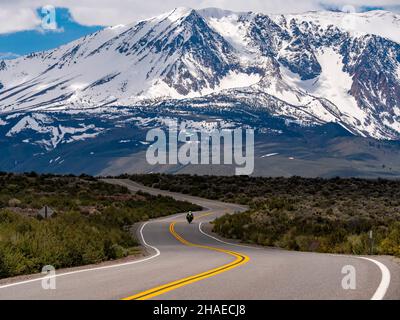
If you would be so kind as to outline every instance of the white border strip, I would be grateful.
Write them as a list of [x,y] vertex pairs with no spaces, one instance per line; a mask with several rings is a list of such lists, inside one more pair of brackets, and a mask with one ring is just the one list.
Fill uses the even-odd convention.
[[[383,300],[385,296],[390,285],[391,279],[391,274],[388,268],[382,263],[376,260],[370,258],[353,256],[335,255],[331,256],[340,257],[353,258],[365,260],[373,263],[378,266],[381,272],[382,276],[380,284],[372,298],[369,300]],[[249,246],[241,245],[224,241],[205,232],[201,229],[203,222],[199,223],[199,224],[199,230],[202,234],[219,242],[225,244],[233,246],[254,249],[265,249],[263,248],[253,247]]]
[[371,300],[383,300],[386,294],[390,284],[391,279],[391,275],[389,269],[382,263],[376,260],[369,258],[363,257],[359,257],[357,258],[362,259],[368,261],[369,261],[375,264],[379,267],[382,274],[382,278],[379,286]]
[[[76,274],[93,271],[97,271],[109,269],[122,267],[136,264],[145,262],[153,259],[161,255],[161,253],[159,249],[155,247],[148,244],[145,240],[143,235],[143,231],[146,225],[147,225],[151,222],[146,222],[141,226],[140,230],[140,234],[142,242],[145,246],[155,251],[156,253],[149,257],[143,259],[125,263],[112,265],[101,267],[86,269],[74,271],[58,274],[50,278],[54,278],[61,277]],[[0,286],[0,289],[8,288],[10,287],[17,286],[34,282],[41,281],[44,279],[48,279],[50,277],[47,276],[34,279],[18,282]]]

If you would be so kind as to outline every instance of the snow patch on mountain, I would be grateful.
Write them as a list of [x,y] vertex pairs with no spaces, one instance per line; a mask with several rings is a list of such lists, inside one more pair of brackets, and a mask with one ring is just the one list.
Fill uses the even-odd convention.
[[215,30],[231,43],[239,52],[244,53],[249,50],[248,44],[250,42],[246,41],[247,33],[246,22],[238,23],[241,16],[240,14],[229,11],[224,11],[220,10],[213,8],[215,9],[205,9],[200,12],[207,20],[211,27]]
[[[67,143],[70,143],[78,141],[81,141],[89,139],[93,139],[97,137],[100,133],[101,132],[97,132],[93,133],[85,133],[73,135],[68,139],[64,141]],[[74,133],[75,133],[79,132],[79,128],[78,130],[75,130]],[[86,128],[84,129],[80,129],[82,133],[82,131],[86,130]]]
[[48,150],[56,148],[61,143],[68,143],[80,140],[90,139],[98,136],[105,129],[96,127],[93,125],[86,125],[82,123],[78,123],[76,127],[68,127],[57,123],[57,121],[49,116],[41,113],[35,113],[22,117],[6,134],[7,137],[13,137],[25,131],[32,131],[41,136],[48,136],[48,139],[41,139],[34,141],[31,139],[26,139],[22,142],[36,144],[44,146]]
[[360,110],[355,99],[350,95],[350,91],[352,84],[352,80],[350,75],[344,71],[343,57],[332,49],[330,48],[325,48],[317,53],[317,59],[322,68],[322,72],[320,76],[311,83],[307,88],[311,94],[326,98],[335,104],[342,113],[352,116],[360,116]]
[[[313,96],[327,99],[334,104],[344,117],[348,118],[348,121],[355,126],[359,125],[359,121],[361,121],[361,127],[366,130],[372,129],[364,125],[367,115],[364,111],[359,108],[356,99],[349,93],[353,82],[350,75],[344,71],[343,57],[331,48],[325,48],[317,52],[316,56],[318,61],[322,68],[322,73],[316,78],[308,80],[303,80],[296,74],[282,66],[282,74],[284,81],[292,86],[290,87],[298,88],[304,92]],[[290,102],[296,105],[303,105],[303,101],[296,101],[292,98]]]
[[39,114],[34,115],[36,116],[26,116],[24,117],[15,125],[12,128],[5,136],[10,137],[19,133],[26,130],[30,129],[37,132],[42,133],[47,132],[50,130],[49,129],[46,125],[52,122],[47,116]]
[[[236,123],[222,119],[198,120],[185,120],[177,122],[176,118],[168,117],[139,117],[131,117],[122,121],[125,123],[130,123],[134,122],[140,127],[146,128],[151,127],[166,127],[176,131],[185,131],[190,130],[198,132],[211,132],[218,129],[229,129],[237,127],[237,123]],[[120,141],[120,143],[126,142],[128,141]]]

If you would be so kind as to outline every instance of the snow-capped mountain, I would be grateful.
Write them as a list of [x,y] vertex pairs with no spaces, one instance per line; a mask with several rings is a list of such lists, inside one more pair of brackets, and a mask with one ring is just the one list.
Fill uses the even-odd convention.
[[[193,10],[186,8],[179,8],[160,16],[129,25],[108,28],[53,50],[34,54],[13,60],[0,62],[0,127],[4,122],[5,114],[27,112],[73,112],[77,110],[91,113],[93,109],[118,106],[183,106],[217,108],[233,108],[240,105],[264,110],[270,115],[307,125],[336,122],[354,134],[382,139],[400,139],[400,16],[383,10],[359,14],[328,12],[316,12],[294,15],[268,15],[256,13],[238,13],[216,9]],[[11,136],[26,125],[35,125],[25,119],[23,123],[7,132]],[[90,134],[97,135],[91,127],[75,126],[75,131],[90,129]]]

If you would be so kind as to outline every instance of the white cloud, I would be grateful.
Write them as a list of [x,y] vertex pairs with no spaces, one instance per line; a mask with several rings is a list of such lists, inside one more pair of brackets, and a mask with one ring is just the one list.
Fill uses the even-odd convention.
[[84,25],[109,25],[126,24],[160,14],[176,7],[183,6],[196,8],[215,7],[240,11],[254,11],[268,13],[292,13],[323,9],[323,4],[341,7],[346,5],[363,6],[394,6],[399,5],[399,0],[290,0],[282,1],[284,0],[150,0],[148,1],[138,0],[29,0],[1,0],[0,21],[0,33],[4,33],[29,29],[33,29],[40,24],[40,20],[36,13],[36,9],[45,5],[53,5],[57,7],[64,7],[69,8],[75,20]]
[[0,33],[5,33],[25,30],[29,29],[33,29],[40,23],[40,19],[36,15],[35,11],[28,7],[22,8],[24,7],[10,7],[1,5],[3,6],[0,10]]

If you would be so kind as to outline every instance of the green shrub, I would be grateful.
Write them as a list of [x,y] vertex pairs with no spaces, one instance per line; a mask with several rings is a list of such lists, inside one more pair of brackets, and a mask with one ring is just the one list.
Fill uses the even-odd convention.
[[394,255],[400,257],[400,223],[395,223],[390,229],[388,236],[384,239],[382,241],[379,246],[379,252],[385,254]]

